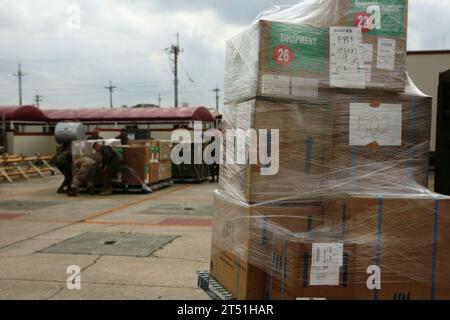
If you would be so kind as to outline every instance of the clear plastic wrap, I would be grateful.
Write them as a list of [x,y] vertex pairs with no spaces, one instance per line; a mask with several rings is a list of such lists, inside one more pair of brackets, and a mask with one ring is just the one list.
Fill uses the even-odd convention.
[[[405,70],[407,22],[407,0],[316,0],[285,8],[273,8],[260,15],[248,29],[228,42],[227,52],[225,106],[223,110],[224,160],[220,173],[219,189],[215,195],[211,272],[237,299],[304,299],[409,300],[450,299],[450,198],[436,194],[427,189],[428,183],[432,100],[418,89],[408,77]],[[264,138],[272,156],[278,151],[277,172],[271,176],[263,174],[269,165],[255,149],[261,149]],[[257,162],[229,162],[243,154],[246,161],[256,157]],[[300,44],[292,47],[277,40]],[[267,132],[266,136],[257,135],[262,131]]]
[[228,41],[226,55],[225,88],[225,103],[230,104],[244,101],[259,97],[275,97],[291,99],[316,97],[320,92],[335,88],[377,89],[402,93],[405,87],[406,75],[407,16],[408,0],[306,0],[297,5],[280,10],[270,10],[263,14],[248,28]]

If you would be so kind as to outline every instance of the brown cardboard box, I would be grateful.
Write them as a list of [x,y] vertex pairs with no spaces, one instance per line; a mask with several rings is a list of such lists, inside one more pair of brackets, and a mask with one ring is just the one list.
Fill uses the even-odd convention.
[[123,164],[124,169],[122,175],[122,182],[126,185],[137,186],[135,185],[148,184],[150,181],[150,154],[149,149],[141,146],[131,146],[127,147],[124,147]]
[[[313,242],[298,238],[273,240],[271,258],[268,262],[270,269],[266,275],[266,299],[271,300],[321,299],[330,300],[352,300],[354,296],[354,268],[356,256],[356,245],[345,243],[331,243],[324,238],[318,237]],[[341,264],[333,262],[329,265],[315,263],[314,260],[322,261],[325,258],[341,259]],[[313,256],[313,245],[318,245],[316,250],[320,250],[319,256]],[[330,254],[330,250],[338,255],[334,256]],[[313,277],[317,283],[312,282]]]
[[158,182],[159,180],[159,163],[157,162],[151,162],[149,166],[150,170],[149,179],[149,184],[153,184]]
[[339,13],[339,22],[338,26],[349,27],[361,27],[363,45],[360,48],[359,58],[366,70],[366,79],[365,89],[372,89],[399,92],[403,92],[405,88],[406,78],[407,33],[408,25],[408,0],[334,0],[339,8],[335,11]]
[[224,287],[235,297],[242,300],[259,300],[264,298],[264,294],[266,262],[269,258],[268,243],[275,234],[281,238],[290,237],[295,233],[301,233],[306,237],[316,229],[322,226],[322,210],[320,206],[310,203],[291,207],[269,206],[254,206],[239,202],[219,192],[215,193],[211,262],[211,272]]
[[294,99],[301,98],[316,98],[320,87],[328,84],[329,72],[328,66],[329,56],[329,33],[328,28],[311,25],[302,25],[290,23],[274,22],[261,20],[227,42],[226,56],[225,89],[224,99],[226,104],[236,103],[259,97],[273,97]]
[[171,160],[172,144],[173,143],[169,140],[160,140],[158,141],[159,145],[159,160],[162,161]]
[[[293,9],[288,14],[292,22],[276,22],[267,20],[287,21],[288,17],[282,15],[260,20],[227,42],[224,104],[232,104],[260,97],[280,98],[285,99],[316,98],[322,90],[330,87],[336,88],[371,89],[396,92],[404,92],[406,77],[406,57],[408,6],[408,0],[317,0]],[[355,53],[351,60],[352,64],[347,64],[349,52]],[[347,36],[352,36],[353,44],[349,45]],[[340,56],[339,52],[345,52],[346,56]],[[346,39],[344,44],[341,40],[343,35]]]
[[130,142],[131,145],[144,146],[150,150],[150,162],[153,163],[157,163],[159,160],[159,141],[155,140],[135,140]]
[[[249,165],[231,164],[229,160],[233,158],[234,152],[233,144],[237,144],[237,153],[242,155],[243,149],[239,147],[239,143],[244,141],[244,137],[238,137],[235,141],[225,130],[225,165],[221,166],[219,184],[219,189],[242,201],[252,203],[259,203],[292,197],[296,198],[311,197],[324,187],[324,177],[328,167],[331,117],[328,106],[328,98],[313,100],[308,103],[298,102],[275,102],[259,99],[224,108],[224,129],[256,129],[256,135],[260,134],[262,129],[269,130],[271,142],[275,142],[274,130],[279,130],[279,171],[274,171],[275,175],[263,175],[266,168],[260,160]],[[263,147],[259,148],[256,141],[247,140],[247,146],[255,146],[257,156],[258,151],[265,151]],[[270,152],[275,158],[275,149]],[[272,162],[272,167],[277,168],[276,164]]]
[[351,181],[353,186],[383,185],[387,183],[410,186],[415,182],[426,187],[428,186],[429,159],[430,144],[432,101],[430,97],[421,94],[410,84],[407,92],[400,94],[384,94],[376,92],[368,93],[338,94],[332,99],[333,129],[332,152],[330,167],[330,180]]
[[158,179],[159,181],[163,181],[168,180],[172,178],[172,161],[170,160],[166,160],[162,161],[159,161],[158,166],[159,173],[158,175]]
[[[325,223],[336,237],[342,237],[350,242],[358,242],[358,250],[356,258],[355,281],[355,299],[375,299],[386,300],[410,298],[416,300],[443,299],[450,299],[449,291],[450,287],[450,249],[448,245],[450,238],[450,199],[430,194],[407,196],[386,195],[354,194],[331,199],[325,203]],[[370,266],[379,266],[381,270],[381,289],[376,293],[368,289],[366,284],[369,276],[366,269]]]

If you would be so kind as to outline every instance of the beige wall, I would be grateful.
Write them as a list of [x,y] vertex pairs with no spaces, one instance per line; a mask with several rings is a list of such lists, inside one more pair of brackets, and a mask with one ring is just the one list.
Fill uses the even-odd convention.
[[439,73],[446,71],[450,69],[450,52],[446,53],[427,54],[421,53],[409,53],[407,59],[407,68],[411,78],[412,78],[415,83],[424,93],[433,97],[433,123],[432,127],[431,150],[435,152],[436,138],[436,129],[437,107],[437,103],[439,79]]
[[33,136],[23,135],[15,135],[14,136],[12,132],[8,132],[8,153],[17,155],[22,154],[29,156],[33,156],[39,153],[43,155],[51,155],[55,153],[56,149],[56,145],[54,141],[54,136],[49,136],[43,135],[39,136],[31,135]]

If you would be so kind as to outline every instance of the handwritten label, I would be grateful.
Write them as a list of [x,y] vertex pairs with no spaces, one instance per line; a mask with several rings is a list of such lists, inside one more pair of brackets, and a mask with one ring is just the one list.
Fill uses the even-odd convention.
[[362,34],[360,28],[330,27],[330,86],[335,87],[352,88],[365,89],[365,83],[366,73],[363,66],[364,62],[364,59],[361,55]]
[[349,133],[350,131],[349,144],[352,146],[366,146],[376,142],[380,146],[402,146],[402,104],[380,104],[380,106],[376,108],[372,107],[369,103],[351,103],[350,108]]

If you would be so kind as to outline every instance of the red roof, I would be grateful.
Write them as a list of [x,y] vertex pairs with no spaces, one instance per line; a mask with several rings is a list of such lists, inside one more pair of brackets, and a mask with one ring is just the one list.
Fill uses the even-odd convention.
[[47,118],[45,114],[39,109],[33,106],[11,106],[9,107],[0,107],[0,120],[2,120],[5,115],[5,120],[10,121],[25,121],[42,122],[46,122]]
[[214,122],[214,118],[208,109],[201,107],[191,107],[187,108],[139,108],[133,109],[129,108],[125,109],[42,109],[49,121],[55,122],[68,121],[112,121],[116,122],[131,121],[197,121]]

